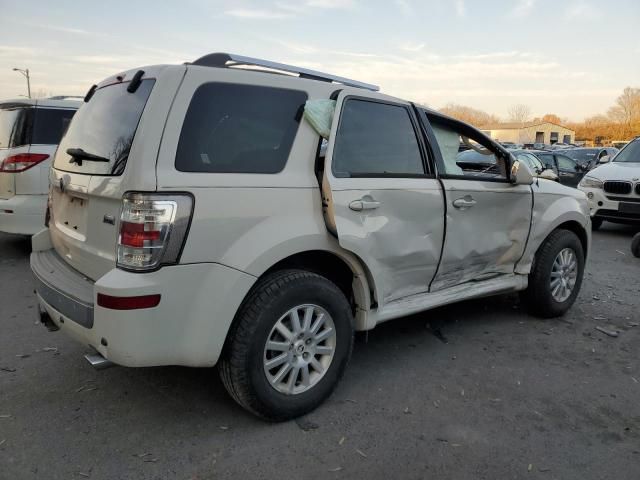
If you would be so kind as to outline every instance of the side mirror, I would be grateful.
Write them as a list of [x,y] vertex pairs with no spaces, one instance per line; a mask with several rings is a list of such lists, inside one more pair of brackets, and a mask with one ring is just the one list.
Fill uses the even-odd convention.
[[512,157],[511,168],[511,172],[510,179],[512,184],[517,185],[530,185],[534,182],[534,177],[532,172],[528,166],[523,162],[519,161]]
[[598,163],[600,164],[604,164],[609,162],[610,160],[610,155],[605,155],[599,159]]
[[558,181],[560,179],[559,178],[553,170],[547,169],[542,172],[537,177],[542,178],[554,181]]

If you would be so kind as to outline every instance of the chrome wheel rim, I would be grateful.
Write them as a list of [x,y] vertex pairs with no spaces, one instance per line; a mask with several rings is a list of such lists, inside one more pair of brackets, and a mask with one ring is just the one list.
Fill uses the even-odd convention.
[[559,252],[554,261],[550,278],[550,288],[552,296],[556,302],[562,303],[567,300],[571,295],[574,289],[577,278],[578,268],[577,258],[575,252],[570,248],[565,248]]
[[304,304],[292,308],[279,318],[270,332],[265,345],[263,357],[263,368],[268,382],[274,389],[283,394],[292,395],[303,393],[314,387],[324,376],[331,364],[335,354],[336,340],[335,326],[333,320],[327,311],[318,305]]

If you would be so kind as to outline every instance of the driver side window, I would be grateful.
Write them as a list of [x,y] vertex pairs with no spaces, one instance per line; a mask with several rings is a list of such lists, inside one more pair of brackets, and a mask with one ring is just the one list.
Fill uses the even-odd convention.
[[429,120],[443,159],[443,165],[439,166],[441,173],[458,177],[473,179],[507,180],[506,171],[503,160],[487,147],[491,144],[479,132],[475,132],[469,127],[465,125],[456,126],[453,122],[442,122],[436,117],[430,117]]

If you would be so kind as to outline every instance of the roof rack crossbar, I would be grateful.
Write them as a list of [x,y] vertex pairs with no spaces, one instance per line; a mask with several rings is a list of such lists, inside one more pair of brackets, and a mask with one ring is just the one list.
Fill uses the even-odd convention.
[[194,65],[223,68],[246,65],[247,66],[255,66],[297,74],[301,78],[313,79],[321,81],[338,83],[349,86],[375,91],[379,91],[379,86],[345,78],[308,69],[280,63],[228,53],[212,53],[199,58],[190,64]]

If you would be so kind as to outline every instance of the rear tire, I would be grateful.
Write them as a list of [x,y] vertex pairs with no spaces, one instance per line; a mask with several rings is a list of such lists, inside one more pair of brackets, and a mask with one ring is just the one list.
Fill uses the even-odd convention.
[[602,218],[594,217],[591,219],[592,225],[592,230],[595,231],[599,230],[601,227],[603,223],[603,219]]
[[273,273],[258,281],[241,307],[229,332],[219,366],[220,375],[227,391],[244,408],[267,420],[282,421],[304,415],[317,407],[331,394],[345,370],[353,348],[353,317],[349,303],[340,289],[327,279],[317,274],[299,270],[287,270]]
[[584,271],[584,252],[581,242],[575,233],[567,230],[556,230],[551,233],[540,247],[536,254],[530,275],[528,288],[523,292],[522,296],[531,314],[545,318],[549,318],[561,316],[572,306],[580,290]]
[[631,243],[631,251],[634,256],[638,258],[640,258],[640,233],[638,233],[634,235],[634,236]]

